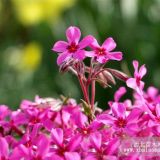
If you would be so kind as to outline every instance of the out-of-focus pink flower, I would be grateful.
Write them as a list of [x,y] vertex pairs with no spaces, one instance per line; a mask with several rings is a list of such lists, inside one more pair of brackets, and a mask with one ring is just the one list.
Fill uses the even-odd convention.
[[1,137],[0,138],[0,160],[4,160],[8,159],[9,155],[9,147],[8,143],[5,138]]
[[90,45],[93,40],[93,37],[89,35],[82,39],[83,40],[79,42],[81,36],[81,32],[79,28],[74,26],[70,26],[66,31],[66,35],[68,42],[63,41],[59,41],[55,43],[52,49],[54,51],[59,53],[58,59],[57,60],[57,64],[59,65],[63,63],[65,61],[71,58],[77,59],[79,60],[83,60],[85,57],[85,52],[84,48],[85,48],[89,45]]
[[94,51],[90,51],[86,52],[86,56],[90,57],[94,57],[99,63],[105,63],[110,60],[115,60],[119,61],[122,60],[122,52],[112,52],[113,48],[114,50],[116,46],[115,40],[114,42],[113,38],[107,38],[102,45],[103,46],[100,46],[95,38],[94,37],[94,41],[93,41],[90,46],[93,50]]
[[144,82],[142,81],[141,80],[145,74],[146,74],[147,70],[145,66],[146,65],[142,65],[139,69],[138,71],[139,64],[138,61],[134,60],[133,62],[133,66],[135,71],[134,72],[134,78],[129,78],[126,82],[127,86],[135,90],[139,93],[143,91],[141,91],[144,87]]

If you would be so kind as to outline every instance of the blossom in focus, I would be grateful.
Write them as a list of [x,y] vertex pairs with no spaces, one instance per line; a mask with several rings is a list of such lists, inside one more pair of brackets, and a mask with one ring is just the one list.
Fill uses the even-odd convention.
[[33,25],[37,24],[42,21],[50,21],[48,20],[56,21],[60,16],[63,11],[68,8],[72,7],[75,2],[75,0],[27,0],[29,1],[23,0],[12,0],[16,15],[19,21],[24,25]]
[[144,82],[142,81],[141,80],[145,74],[146,74],[147,70],[145,66],[146,65],[142,65],[139,69],[138,71],[139,64],[138,61],[134,60],[133,62],[133,66],[135,71],[134,72],[134,78],[129,78],[126,82],[127,86],[137,91],[138,92],[144,88]]
[[68,42],[63,41],[59,41],[55,43],[52,49],[54,51],[58,52],[59,54],[57,61],[58,66],[59,65],[63,63],[63,62],[68,60],[72,58],[75,59],[79,60],[83,60],[85,57],[86,53],[87,52],[83,49],[88,46],[92,43],[93,39],[93,37],[89,35],[84,38],[80,41],[81,33],[80,29],[78,27],[72,26],[66,30],[66,35]]
[[90,51],[86,53],[86,56],[90,57],[94,57],[99,63],[105,63],[110,60],[115,60],[119,61],[122,60],[122,52],[112,52],[113,49],[115,49],[116,45],[115,41],[111,38],[107,38],[102,45],[103,46],[100,46],[95,38],[94,37],[94,41],[93,41],[90,46],[93,50],[94,51]]

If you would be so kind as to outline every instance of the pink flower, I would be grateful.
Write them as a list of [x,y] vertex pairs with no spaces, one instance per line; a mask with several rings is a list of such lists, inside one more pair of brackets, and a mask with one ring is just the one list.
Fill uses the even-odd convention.
[[83,40],[79,42],[81,36],[81,32],[79,28],[74,26],[70,26],[66,31],[66,35],[68,42],[63,41],[59,41],[55,43],[52,49],[54,51],[58,52],[59,54],[57,61],[58,66],[59,65],[71,58],[72,58],[79,60],[83,60],[85,57],[85,52],[84,48],[90,45],[93,40],[93,37],[89,35],[82,39]]
[[119,61],[122,60],[122,52],[111,52],[114,48],[115,50],[116,45],[115,41],[111,38],[107,38],[102,45],[103,46],[100,46],[95,38],[94,37],[94,41],[92,42],[90,46],[93,50],[94,51],[90,51],[86,52],[86,56],[91,57],[95,57],[96,60],[100,63],[105,63],[110,60],[115,60]]
[[135,90],[139,93],[141,92],[141,91],[144,87],[144,82],[141,81],[141,80],[145,74],[146,74],[147,70],[145,66],[146,65],[142,65],[138,71],[139,64],[138,61],[134,60],[133,62],[133,66],[135,71],[134,72],[134,78],[129,78],[126,82],[127,86]]
[[54,151],[56,155],[61,157],[66,156],[64,157],[68,160],[72,160],[75,155],[75,160],[80,160],[80,156],[76,152],[80,146],[81,145],[79,145],[82,140],[82,137],[79,135],[78,134],[73,136],[68,140],[70,141],[66,141],[64,133],[66,133],[60,128],[55,128],[57,129],[52,129],[51,133],[52,135],[53,144],[57,145],[56,146],[54,150]]
[[130,134],[132,135],[136,131],[138,127],[137,122],[139,118],[142,113],[142,110],[138,109],[139,108],[135,108],[130,112],[128,113],[126,110],[126,108],[123,103],[120,103],[114,102],[111,107],[112,115],[106,114],[107,113],[102,114],[97,117],[97,120],[100,121],[108,126],[108,125],[113,127],[116,131],[121,130],[125,131],[125,132]]

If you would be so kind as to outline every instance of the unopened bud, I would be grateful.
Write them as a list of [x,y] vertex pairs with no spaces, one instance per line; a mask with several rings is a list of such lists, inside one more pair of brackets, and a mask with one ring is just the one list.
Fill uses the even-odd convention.
[[126,81],[129,77],[124,73],[120,71],[114,69],[106,68],[107,72],[108,71],[114,76],[119,79],[123,81]]
[[116,83],[114,78],[111,73],[105,70],[105,71],[102,72],[102,73],[106,79],[107,81],[107,82],[111,83],[115,85]]

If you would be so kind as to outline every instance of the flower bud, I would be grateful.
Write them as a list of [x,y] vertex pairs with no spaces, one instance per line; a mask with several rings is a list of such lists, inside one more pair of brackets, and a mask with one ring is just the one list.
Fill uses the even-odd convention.
[[105,71],[102,72],[102,73],[106,79],[107,81],[107,82],[111,83],[115,85],[116,83],[114,78],[111,73],[105,70]]
[[124,73],[120,71],[114,69],[108,68],[105,69],[108,71],[117,78],[123,81],[126,81],[128,78],[128,76]]

